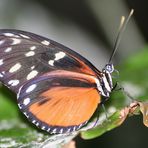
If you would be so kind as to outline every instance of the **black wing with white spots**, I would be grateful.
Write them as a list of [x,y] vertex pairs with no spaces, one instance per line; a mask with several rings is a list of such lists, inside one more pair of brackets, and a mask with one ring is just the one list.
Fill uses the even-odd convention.
[[9,88],[17,94],[18,104],[21,110],[31,122],[38,126],[42,129],[47,131],[51,133],[59,133],[72,132],[79,129],[83,125],[88,121],[95,111],[100,101],[100,95],[98,92],[97,87],[100,83],[101,73],[87,60],[83,57],[77,53],[66,47],[56,42],[38,35],[32,33],[16,30],[0,30],[0,81]]
[[32,33],[16,30],[0,30],[0,80],[5,83],[6,87],[7,86],[14,91],[17,92],[22,85],[28,81],[38,76],[54,70],[60,70],[60,69],[93,75],[95,75],[95,71],[97,71],[92,64],[80,55],[79,54],[60,44],[56,42],[51,40]]

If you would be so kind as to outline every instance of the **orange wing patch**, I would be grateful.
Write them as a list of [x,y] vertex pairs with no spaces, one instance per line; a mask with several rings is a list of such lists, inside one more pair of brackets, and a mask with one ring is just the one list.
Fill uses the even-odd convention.
[[42,104],[38,102],[37,102],[33,104],[29,107],[29,111],[33,113],[39,120],[49,125],[50,126],[64,126],[62,127],[70,126],[79,125],[90,119],[90,118],[96,110],[98,103],[100,103],[100,95],[95,88],[87,88],[75,87],[77,88],[71,87],[55,87],[43,93],[42,94],[41,96],[46,98],[46,102]]

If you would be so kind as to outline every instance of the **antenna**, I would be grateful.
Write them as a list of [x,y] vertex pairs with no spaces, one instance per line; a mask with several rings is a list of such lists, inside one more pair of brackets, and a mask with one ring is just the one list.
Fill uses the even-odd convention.
[[115,42],[114,47],[112,52],[108,63],[112,63],[111,62],[119,46],[119,44],[121,40],[122,35],[127,25],[127,24],[129,21],[134,12],[134,11],[135,10],[131,9],[130,13],[126,20],[125,21],[125,16],[122,16],[121,19],[119,29]]

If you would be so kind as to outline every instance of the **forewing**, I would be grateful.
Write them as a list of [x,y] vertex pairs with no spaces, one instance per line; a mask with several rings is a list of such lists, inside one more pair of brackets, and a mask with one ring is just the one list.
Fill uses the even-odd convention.
[[43,129],[48,131],[51,133],[58,133],[71,132],[76,130],[86,123],[90,118],[96,109],[97,106],[100,101],[100,95],[96,89],[96,78],[100,73],[92,64],[83,57],[77,53],[66,47],[56,42],[51,40],[32,33],[22,31],[14,30],[0,30],[0,79],[3,83],[17,94],[18,102],[20,108],[25,115],[35,124]]
[[20,87],[20,86],[24,85],[27,81],[51,71],[58,70],[64,70],[76,72],[80,73],[84,73],[90,75],[96,75],[95,73],[96,69],[92,64],[80,55],[79,54],[64,46],[56,42],[51,40],[32,33],[22,31],[14,30],[0,30],[0,79],[4,84],[17,93]]

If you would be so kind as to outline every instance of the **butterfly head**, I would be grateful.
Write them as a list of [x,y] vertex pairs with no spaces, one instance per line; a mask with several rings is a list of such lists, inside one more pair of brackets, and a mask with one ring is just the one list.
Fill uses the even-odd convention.
[[110,74],[114,72],[114,65],[112,63],[108,63],[108,65],[107,63],[103,69],[103,72],[106,73],[110,73]]

